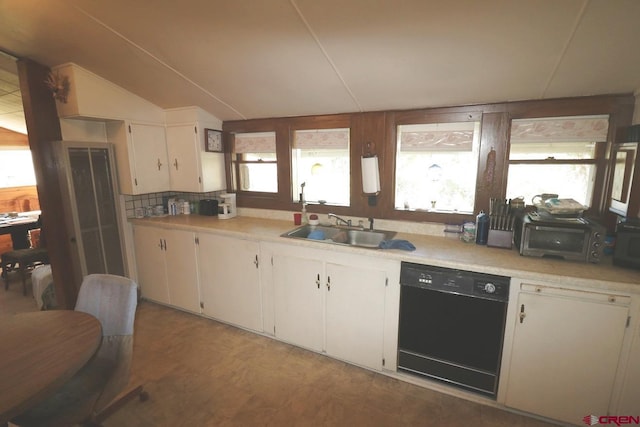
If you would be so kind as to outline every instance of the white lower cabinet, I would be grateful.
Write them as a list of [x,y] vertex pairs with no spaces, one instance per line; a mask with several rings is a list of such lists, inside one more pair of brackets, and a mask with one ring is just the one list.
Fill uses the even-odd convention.
[[200,313],[200,300],[198,286],[197,261],[196,254],[195,233],[187,231],[174,230],[156,227],[134,226],[134,239],[138,276],[138,280],[143,297],[160,303],[167,304],[196,313]]
[[260,247],[258,242],[242,239],[211,234],[199,233],[198,238],[198,254],[202,303],[202,310],[203,314],[219,320],[245,328],[262,332],[261,292],[259,274],[259,261]]
[[612,413],[620,415],[640,415],[640,318],[639,320],[640,310],[636,308],[635,315],[631,317],[635,319],[633,328],[630,327],[631,347],[626,362],[626,368],[622,373],[622,388],[620,397],[615,410]]
[[569,423],[580,424],[586,415],[607,415],[629,314],[630,297],[626,296],[566,289],[523,283],[520,284],[513,337],[508,364],[505,398],[505,404],[510,407]]
[[319,352],[324,349],[323,306],[324,283],[323,261],[287,255],[273,255],[274,306],[275,336],[290,343]]
[[356,364],[378,370],[382,369],[384,356],[385,306],[388,272],[378,262],[373,268],[371,258],[342,254],[343,262],[332,260],[337,255],[328,251],[304,250],[298,248],[294,253],[285,253],[276,250],[272,256],[272,271],[275,336],[283,341],[319,352],[323,351],[330,356]]
[[362,268],[330,263],[326,263],[326,273],[327,287],[325,313],[326,313],[325,324],[326,331],[325,348],[329,355],[364,366],[381,370],[383,365],[383,340],[385,300],[385,290],[387,283],[387,272],[371,268]]

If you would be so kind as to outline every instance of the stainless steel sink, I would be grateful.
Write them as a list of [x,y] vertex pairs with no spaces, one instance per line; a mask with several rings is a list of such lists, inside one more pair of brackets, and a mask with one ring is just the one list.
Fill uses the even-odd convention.
[[309,225],[303,225],[287,232],[281,235],[282,237],[314,240],[325,243],[362,247],[371,248],[378,248],[380,242],[384,240],[388,240],[392,238],[397,234],[393,231],[377,230],[372,230],[334,226],[327,226],[319,225],[315,226]]

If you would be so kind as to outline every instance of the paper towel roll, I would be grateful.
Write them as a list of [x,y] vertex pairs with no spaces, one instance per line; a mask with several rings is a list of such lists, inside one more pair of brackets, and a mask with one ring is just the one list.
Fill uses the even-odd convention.
[[374,194],[380,192],[380,184],[378,162],[378,156],[373,156],[371,157],[362,157],[362,172],[363,192],[366,194]]

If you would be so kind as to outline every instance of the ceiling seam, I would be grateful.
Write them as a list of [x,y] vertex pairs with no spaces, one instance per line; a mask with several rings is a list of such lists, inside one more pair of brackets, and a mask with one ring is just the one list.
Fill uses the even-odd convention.
[[589,4],[590,0],[585,0],[581,8],[571,29],[570,35],[565,43],[557,61],[550,75],[542,92],[542,98],[545,98],[547,92],[550,86],[552,81],[555,77],[558,71],[568,49],[576,34],[578,28],[582,20],[586,10]]
[[317,45],[334,71],[338,78],[341,82],[343,86],[348,93],[352,100],[355,104],[360,112],[363,112],[363,108],[358,101],[355,95],[350,88],[341,74],[336,65],[332,60],[320,41],[319,37],[315,33],[297,5],[295,0],[290,0],[291,5],[295,10],[301,20],[304,24],[311,35],[314,39]]
[[246,116],[229,104],[216,96],[178,70],[163,61],[141,46],[126,37],[97,18],[93,16],[78,6],[74,5],[72,6],[75,8],[86,16],[134,47],[138,49],[145,54],[180,77],[181,78],[195,87],[207,95],[231,110],[243,119],[246,120]]

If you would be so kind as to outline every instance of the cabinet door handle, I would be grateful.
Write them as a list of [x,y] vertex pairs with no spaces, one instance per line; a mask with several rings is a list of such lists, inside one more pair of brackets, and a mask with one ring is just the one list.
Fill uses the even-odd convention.
[[521,324],[523,323],[525,316],[526,318],[525,308],[524,304],[522,304],[520,310],[519,319]]
[[178,162],[176,157],[174,160],[174,163],[173,163],[176,170],[178,170]]
[[327,290],[330,291],[331,285],[330,280],[330,276],[327,276],[327,280],[326,287],[327,285]]
[[318,289],[320,289],[320,275],[318,272],[317,276],[316,283]]
[[157,167],[160,172],[162,165],[162,164],[159,158],[157,160]]
[[258,256],[256,253],[254,263],[256,267],[257,269],[259,265]]
[[158,247],[159,246],[162,251],[163,249],[163,244],[162,239],[159,239],[159,243]]

